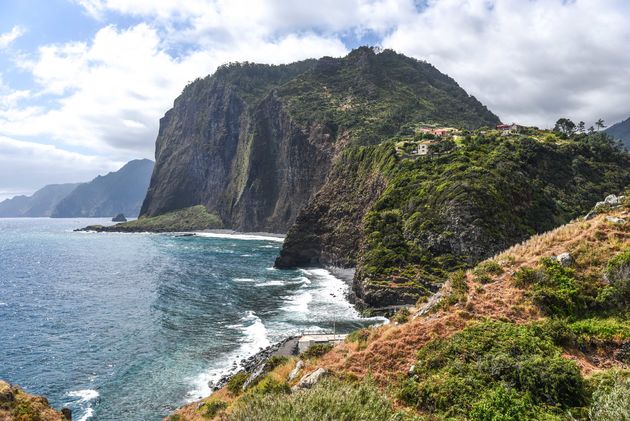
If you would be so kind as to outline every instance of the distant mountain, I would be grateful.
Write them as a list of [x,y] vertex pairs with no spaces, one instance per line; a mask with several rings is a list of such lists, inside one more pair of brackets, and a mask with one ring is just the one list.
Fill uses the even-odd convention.
[[612,126],[605,130],[606,133],[615,138],[621,140],[627,149],[630,150],[630,118],[627,119]]
[[0,217],[49,217],[59,202],[74,190],[81,183],[69,183],[67,184],[58,184],[48,185],[37,191],[33,195],[29,196],[20,195],[0,202]]
[[122,213],[129,218],[138,216],[142,203],[147,191],[154,165],[153,161],[146,159],[130,161],[119,170],[103,176],[99,176],[87,183],[81,184],[62,200],[58,203],[51,215],[53,217],[110,217]]

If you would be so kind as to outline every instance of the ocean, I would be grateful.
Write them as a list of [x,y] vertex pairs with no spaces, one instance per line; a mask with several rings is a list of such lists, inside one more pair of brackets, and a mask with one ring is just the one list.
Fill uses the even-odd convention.
[[137,234],[72,232],[76,228],[92,224],[109,224],[109,220],[25,218],[21,219],[0,219],[0,378],[22,386],[28,392],[46,396],[55,408],[70,407],[76,420],[159,420],[181,405],[211,393],[208,383],[237,368],[240,360],[277,341],[305,331],[327,331],[348,332],[367,325],[382,322],[379,318],[362,319],[346,299],[350,287],[325,269],[277,270],[272,267],[282,243],[274,237],[226,235],[180,236],[172,234]]

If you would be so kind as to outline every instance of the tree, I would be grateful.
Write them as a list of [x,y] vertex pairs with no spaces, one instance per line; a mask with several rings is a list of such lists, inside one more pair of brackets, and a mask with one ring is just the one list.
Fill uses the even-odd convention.
[[604,123],[604,120],[600,118],[600,119],[597,120],[595,124],[598,130],[602,129],[606,127]]
[[578,124],[577,128],[578,132],[583,133],[585,132],[585,123],[584,121],[580,121]]
[[592,134],[596,131],[595,130],[593,126],[590,126],[588,130],[589,135],[590,134]]
[[575,133],[576,129],[576,125],[569,119],[565,118],[562,118],[558,119],[554,127],[554,131],[560,132],[568,136],[572,136]]

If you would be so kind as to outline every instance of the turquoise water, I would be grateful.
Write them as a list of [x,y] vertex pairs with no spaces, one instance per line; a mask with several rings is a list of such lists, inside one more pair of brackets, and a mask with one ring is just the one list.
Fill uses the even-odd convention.
[[147,234],[75,233],[72,229],[90,224],[108,222],[94,219],[0,219],[0,378],[19,384],[30,392],[47,396],[54,407],[70,406],[75,420],[158,420],[180,405],[211,393],[207,383],[236,368],[234,363],[269,344],[305,330],[329,330],[334,322],[338,331],[349,331],[378,320],[361,319],[344,297],[349,286],[322,269],[279,271],[271,267],[281,245],[279,241],[265,238],[251,239]]

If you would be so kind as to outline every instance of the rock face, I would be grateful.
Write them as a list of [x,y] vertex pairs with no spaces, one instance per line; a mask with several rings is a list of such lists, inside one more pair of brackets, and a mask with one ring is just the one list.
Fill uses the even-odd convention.
[[[148,193],[142,207],[141,215],[153,216],[177,209],[202,204],[221,218],[227,228],[245,231],[286,232],[297,218],[300,211],[323,186],[336,159],[348,145],[372,144],[396,133],[408,122],[426,121],[469,127],[495,124],[499,120],[474,98],[469,96],[452,80],[428,64],[388,51],[379,52],[363,47],[340,59],[328,57],[280,66],[241,64],[222,67],[214,75],[190,84],[162,119],[156,145],[156,163]],[[373,190],[380,186],[376,181]]]
[[0,217],[50,217],[58,203],[80,185],[79,183],[70,183],[68,184],[58,184],[48,185],[37,191],[32,196],[17,196],[0,202]]
[[65,416],[51,408],[46,398],[39,396],[30,395],[19,387],[0,380],[0,420],[28,420],[51,421],[66,421],[72,419]]
[[96,178],[89,182],[80,185],[58,203],[51,214],[52,217],[109,217],[118,213],[122,213],[133,216],[137,216],[148,187],[153,165],[152,161],[145,159],[130,161],[119,170]]
[[291,388],[291,391],[294,392],[301,390],[299,389],[311,388],[321,380],[324,376],[328,374],[327,370],[323,368],[318,368],[318,369],[302,377],[296,385]]

